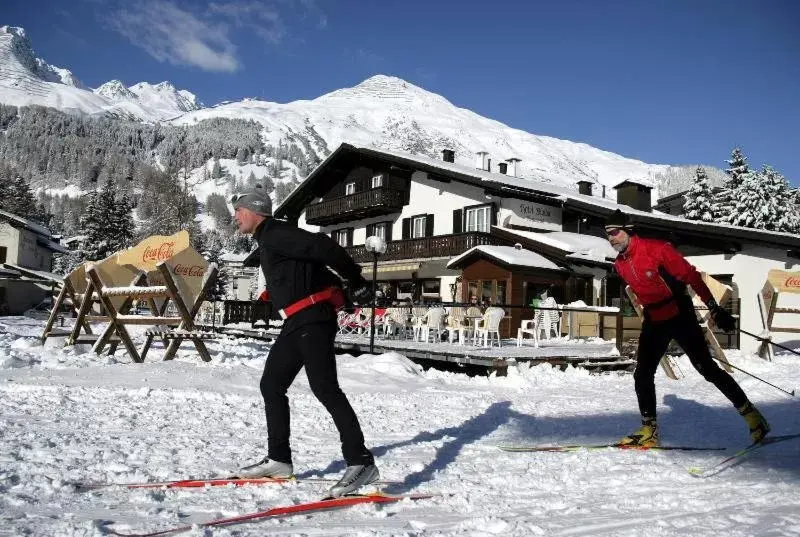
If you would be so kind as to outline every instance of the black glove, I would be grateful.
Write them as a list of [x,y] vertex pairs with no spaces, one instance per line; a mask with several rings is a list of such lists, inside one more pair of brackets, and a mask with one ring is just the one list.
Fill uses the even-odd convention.
[[353,302],[359,305],[365,305],[369,304],[373,301],[374,295],[370,284],[366,283],[357,286],[352,288],[350,294]]
[[712,297],[707,304],[708,307],[715,324],[722,330],[726,332],[732,332],[736,327],[736,321],[732,314],[726,309],[722,307]]

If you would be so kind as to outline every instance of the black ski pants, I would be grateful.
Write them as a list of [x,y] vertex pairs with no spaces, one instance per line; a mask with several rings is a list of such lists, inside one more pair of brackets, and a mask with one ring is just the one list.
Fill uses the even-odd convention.
[[718,366],[711,356],[706,340],[693,310],[689,311],[683,309],[676,317],[663,321],[652,321],[646,318],[643,323],[637,354],[637,363],[634,375],[636,392],[641,415],[647,418],[656,416],[656,398],[654,377],[658,366],[672,339],[676,341],[689,358],[692,365],[705,379],[713,384],[738,408],[742,407],[748,400],[744,392],[730,375]]
[[348,466],[374,463],[373,455],[366,449],[363,435],[356,415],[347,398],[339,386],[334,351],[334,340],[337,329],[335,322],[317,322],[296,327],[290,332],[279,335],[270,351],[260,383],[260,389],[264,399],[268,433],[268,458],[291,464],[290,433],[290,412],[287,391],[302,367],[305,367],[311,390],[331,415],[340,435],[344,458]]

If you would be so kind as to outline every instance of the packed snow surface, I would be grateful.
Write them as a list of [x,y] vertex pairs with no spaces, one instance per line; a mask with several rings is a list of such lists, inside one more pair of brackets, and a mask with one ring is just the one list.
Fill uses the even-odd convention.
[[[749,442],[745,424],[720,393],[693,371],[685,356],[677,360],[686,377],[674,382],[657,373],[660,424],[663,444],[728,447],[722,452],[639,452],[603,450],[562,453],[508,453],[498,450],[500,444],[560,444],[613,442],[639,425],[632,376],[628,373],[590,374],[583,370],[520,365],[510,368],[507,377],[475,377],[420,368],[398,353],[338,357],[339,379],[357,412],[384,479],[401,481],[387,491],[443,493],[434,499],[383,506],[363,505],[343,510],[208,529],[195,528],[187,535],[430,536],[550,535],[555,536],[800,536],[800,441],[791,441],[764,447],[737,465],[714,477],[698,480],[687,473],[688,466],[710,466]],[[99,536],[111,532],[144,532],[321,498],[325,487],[317,483],[180,490],[132,490],[117,488],[78,494],[70,482],[130,482],[224,475],[265,455],[266,429],[258,383],[270,344],[243,338],[209,343],[214,361],[204,364],[189,343],[185,343],[176,360],[163,363],[160,343],[151,351],[146,364],[134,364],[122,350],[112,357],[94,355],[87,346],[61,348],[61,340],[49,339],[43,347],[38,340],[44,321],[20,317],[0,318],[0,535]],[[300,477],[339,477],[344,467],[335,428],[301,372],[290,392],[295,470]],[[800,432],[800,406],[795,399],[738,372],[734,376],[770,421],[775,435]],[[772,363],[743,352],[730,351],[731,363],[790,391],[798,388],[798,356],[781,352]]]

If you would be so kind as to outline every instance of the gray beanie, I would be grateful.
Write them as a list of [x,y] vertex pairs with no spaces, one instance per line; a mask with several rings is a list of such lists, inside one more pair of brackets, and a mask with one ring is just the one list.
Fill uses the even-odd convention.
[[241,207],[248,209],[259,215],[266,216],[272,216],[272,203],[268,193],[261,185],[255,185],[255,187],[239,195],[233,196],[231,200],[234,210]]

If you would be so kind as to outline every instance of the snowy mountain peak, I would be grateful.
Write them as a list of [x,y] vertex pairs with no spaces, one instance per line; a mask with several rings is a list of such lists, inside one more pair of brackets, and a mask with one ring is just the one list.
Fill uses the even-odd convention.
[[372,99],[384,102],[427,104],[439,103],[450,104],[445,98],[399,78],[385,75],[375,75],[365,80],[354,87],[337,90],[322,96],[316,100],[357,100]]
[[163,81],[155,85],[145,82],[141,82],[130,87],[129,90],[135,94],[144,106],[162,109],[170,109],[174,110],[176,116],[183,112],[187,112],[203,108],[204,105],[198,101],[197,97],[192,93],[186,90],[177,90],[171,82],[167,81]]
[[0,27],[0,76],[21,80],[27,76],[34,77],[47,82],[54,82],[81,89],[86,88],[75,75],[69,70],[50,65],[44,60],[36,57],[31,44],[24,29],[20,27],[6,25]]
[[95,94],[99,95],[114,101],[125,99],[135,99],[138,97],[132,92],[120,81],[115,79],[107,82],[103,84],[99,87],[93,90]]
[[24,39],[27,39],[27,36],[23,27],[17,27],[6,25],[2,25],[4,26],[0,26],[0,33],[3,33],[16,35]]

